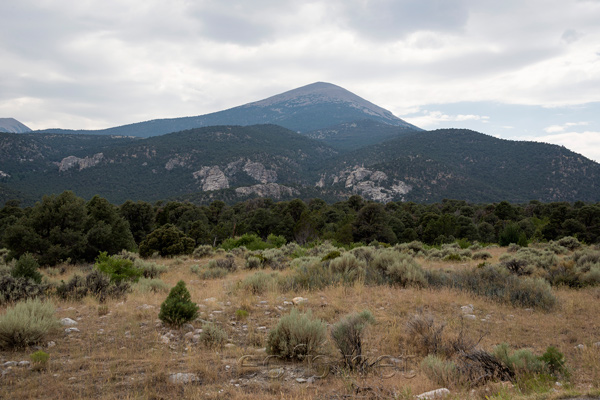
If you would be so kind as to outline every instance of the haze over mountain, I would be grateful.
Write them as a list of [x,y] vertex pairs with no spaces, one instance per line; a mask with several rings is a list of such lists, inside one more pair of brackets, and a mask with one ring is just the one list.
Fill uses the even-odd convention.
[[276,124],[300,133],[326,128],[343,123],[349,123],[361,120],[370,120],[410,130],[420,130],[420,128],[410,124],[395,116],[390,112],[338,86],[329,83],[317,82],[258,101],[226,110],[200,116],[153,120],[100,130],[79,130],[73,131],[58,129],[47,129],[42,132],[102,134],[128,136],[148,137],[207,126],[224,125],[240,125],[245,126],[257,124]]
[[32,131],[30,128],[13,118],[0,118],[0,132],[17,133],[24,133]]

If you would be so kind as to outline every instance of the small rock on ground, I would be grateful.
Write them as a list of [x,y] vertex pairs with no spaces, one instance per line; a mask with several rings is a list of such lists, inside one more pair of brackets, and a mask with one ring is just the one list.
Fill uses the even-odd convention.
[[444,398],[450,394],[450,391],[446,388],[442,388],[423,393],[417,396],[415,396],[419,399],[439,399]]

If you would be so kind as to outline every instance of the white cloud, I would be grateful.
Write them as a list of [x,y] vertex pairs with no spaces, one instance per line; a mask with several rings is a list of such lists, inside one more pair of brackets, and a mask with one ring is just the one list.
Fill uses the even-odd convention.
[[[256,100],[315,81],[327,81],[338,84],[383,107],[402,115],[401,110],[432,104],[491,101],[542,106],[587,103],[599,100],[600,86],[600,23],[600,2],[569,0],[506,0],[502,2],[477,2],[470,0],[313,0],[305,2],[285,2],[272,0],[242,1],[130,0],[45,1],[23,0],[0,2],[0,109],[4,116],[14,117],[35,128],[44,128],[50,122],[64,128],[98,128],[156,118],[204,114]],[[421,115],[424,125],[440,121],[472,121],[478,114],[466,110],[450,115]],[[31,99],[29,108],[17,99]]]
[[434,127],[444,122],[453,122],[476,121],[484,123],[489,122],[489,116],[471,115],[473,114],[465,115],[461,114],[455,115],[449,115],[439,111],[433,111],[423,110],[419,116],[408,116],[404,118],[409,122],[424,129]]
[[529,137],[523,137],[522,140],[527,140],[562,145],[575,152],[583,155],[588,158],[597,162],[600,162],[600,132],[592,131],[586,131],[584,132],[567,132],[543,136]]
[[568,128],[579,126],[585,126],[589,125],[589,122],[585,121],[581,121],[583,122],[568,122],[562,125],[552,125],[547,127],[543,129],[546,133],[552,133],[563,132]]

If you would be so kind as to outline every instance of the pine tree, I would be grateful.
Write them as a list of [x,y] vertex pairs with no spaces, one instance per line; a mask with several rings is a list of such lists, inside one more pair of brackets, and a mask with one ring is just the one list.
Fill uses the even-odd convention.
[[159,314],[159,319],[168,324],[176,326],[180,326],[186,322],[193,320],[197,317],[198,306],[195,303],[191,301],[191,296],[185,285],[185,281],[179,281],[171,290],[165,301],[161,304],[161,308]]

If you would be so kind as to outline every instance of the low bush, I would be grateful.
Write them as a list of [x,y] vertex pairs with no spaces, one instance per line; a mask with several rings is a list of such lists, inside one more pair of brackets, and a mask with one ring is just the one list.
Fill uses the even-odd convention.
[[432,316],[419,313],[412,316],[406,323],[406,330],[412,344],[420,355],[440,355],[444,353],[443,336],[442,336],[445,324],[437,324]]
[[32,370],[38,371],[41,370],[46,369],[50,357],[49,354],[41,350],[38,350],[30,355],[30,357],[32,365]]
[[134,267],[133,261],[113,256],[108,256],[106,252],[101,252],[96,259],[95,268],[109,277],[112,282],[131,281],[137,281],[142,274],[142,271]]
[[78,300],[88,295],[95,296],[101,303],[108,298],[123,298],[130,289],[129,283],[122,281],[111,282],[110,278],[102,272],[95,270],[84,277],[77,275],[72,276],[70,280],[66,282],[62,281],[56,288],[56,295],[62,299]]
[[461,379],[460,373],[456,365],[453,361],[443,359],[435,355],[429,355],[420,363],[421,370],[430,380],[444,387],[451,387],[456,385]]
[[39,343],[46,335],[59,327],[58,319],[54,315],[54,308],[52,304],[48,302],[43,302],[37,299],[30,299],[17,303],[12,307],[8,308],[4,314],[0,317],[0,348],[19,348]]
[[573,251],[576,249],[581,247],[581,244],[577,238],[571,236],[567,236],[558,240],[557,243],[558,245],[566,248],[571,251]]
[[263,241],[260,237],[255,234],[245,234],[240,237],[233,238],[229,238],[223,241],[221,248],[228,251],[238,247],[244,246],[247,249],[251,251],[263,250],[276,247],[274,244]]
[[248,269],[257,269],[261,268],[262,262],[260,258],[253,256],[249,256],[251,257],[248,257],[245,264],[245,268]]
[[240,287],[244,290],[250,293],[257,295],[264,294],[267,290],[272,289],[276,287],[278,283],[278,279],[279,275],[275,272],[270,274],[263,272],[259,272],[248,276],[240,283]]
[[197,266],[192,266],[191,271],[197,275],[201,279],[207,280],[212,279],[219,279],[223,278],[229,274],[229,272],[227,269],[216,267],[208,268],[210,267],[203,267],[201,268]]
[[414,258],[406,254],[398,254],[393,263],[387,266],[385,273],[388,279],[390,284],[403,287],[407,287],[411,286],[416,287],[423,287],[427,285],[427,280],[424,272],[420,265],[414,260]]
[[158,316],[160,320],[167,324],[175,326],[179,326],[196,318],[198,314],[198,307],[195,303],[191,301],[191,296],[185,285],[185,281],[179,281],[171,290],[165,300],[161,305],[160,311]]
[[195,241],[191,238],[187,236],[175,226],[171,224],[167,224],[158,228],[151,233],[139,244],[139,255],[145,258],[153,256],[154,253],[158,253],[160,256],[167,257],[192,253],[195,246]]
[[226,256],[225,258],[213,260],[210,260],[207,265],[207,268],[212,269],[223,269],[228,271],[229,272],[234,272],[237,268],[234,261],[234,257],[232,256]]
[[0,275],[0,304],[11,303],[32,298],[40,297],[44,296],[49,287],[48,285],[35,283],[34,281],[26,278],[16,278],[10,275]]
[[302,360],[305,356],[317,354],[326,337],[326,324],[322,321],[318,319],[314,319],[310,311],[303,314],[293,308],[289,315],[282,316],[276,327],[270,330],[267,341],[266,349],[268,354],[277,355],[284,358]]
[[207,347],[212,348],[221,348],[227,342],[228,336],[224,330],[218,326],[212,323],[204,323],[202,326],[202,331],[200,335],[199,341]]
[[40,284],[42,281],[42,274],[38,271],[39,265],[37,261],[34,256],[30,253],[25,253],[17,260],[14,266],[11,271],[11,275],[16,278],[24,278],[33,280],[35,283]]
[[157,293],[168,293],[169,289],[168,285],[160,279],[154,278],[140,278],[136,284],[134,285],[134,289],[142,293],[150,293],[148,292]]
[[489,252],[485,251],[477,251],[472,255],[473,260],[486,260],[492,258],[492,256]]
[[195,258],[201,258],[211,256],[214,254],[214,248],[210,245],[201,245],[197,247],[193,250],[192,256]]
[[133,267],[140,271],[142,276],[145,278],[157,278],[163,273],[167,272],[168,268],[167,266],[148,261],[144,260],[138,258],[138,259],[134,260]]
[[346,316],[332,327],[331,334],[333,340],[343,359],[345,366],[352,370],[358,368],[363,364],[362,353],[362,348],[363,332],[367,325],[375,323],[375,319],[370,311],[366,310],[359,313],[354,313]]
[[545,365],[543,361],[529,350],[527,349],[511,350],[509,345],[506,342],[495,347],[492,353],[516,375],[539,374],[545,372]]

